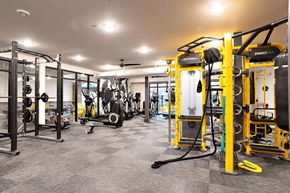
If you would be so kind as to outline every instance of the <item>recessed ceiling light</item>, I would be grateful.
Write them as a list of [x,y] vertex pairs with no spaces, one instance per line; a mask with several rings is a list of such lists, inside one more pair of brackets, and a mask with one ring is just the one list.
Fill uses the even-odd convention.
[[[104,22],[104,23],[100,25],[100,28],[104,31],[108,33],[112,33],[116,31],[117,27],[115,23],[112,21],[108,21]],[[94,28],[94,25],[93,26]]]
[[76,60],[77,61],[83,61],[85,58],[82,56],[78,54],[78,55],[73,56],[72,59]]
[[213,0],[210,6],[210,11],[212,14],[216,14],[221,13],[224,9],[224,5],[221,1],[217,0]]
[[104,67],[107,68],[112,68],[112,65],[110,64],[105,64]]
[[35,43],[29,39],[25,39],[25,40],[18,42],[21,44],[26,47],[34,47],[35,45]]
[[143,47],[140,47],[137,51],[143,54],[146,54],[150,52],[152,50],[146,46],[141,46]]
[[23,9],[17,9],[16,11],[19,15],[23,17],[27,17],[31,15],[32,14],[28,11]]

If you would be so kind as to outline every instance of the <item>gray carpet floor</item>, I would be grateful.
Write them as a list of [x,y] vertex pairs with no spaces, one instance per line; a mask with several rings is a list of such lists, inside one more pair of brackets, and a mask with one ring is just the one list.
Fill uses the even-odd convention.
[[[182,151],[168,148],[167,137],[167,121],[157,118],[146,124],[141,117],[137,117],[132,120],[126,121],[123,128],[116,129],[101,127],[96,129],[95,133],[89,135],[84,132],[88,127],[80,126],[73,126],[68,130],[62,132],[65,143],[56,143],[26,138],[19,138],[19,148],[21,154],[13,158],[3,154],[0,155],[0,192],[7,193],[90,193],[98,192],[103,193],[202,193],[244,193],[248,192],[263,193],[290,192],[290,164],[271,157],[263,156],[255,156],[248,159],[261,165],[264,171],[260,174],[253,174],[245,172],[240,176],[223,175],[219,170],[219,163],[217,156],[165,165],[159,169],[154,170],[149,167],[154,160],[172,158],[182,155]],[[1,147],[5,147],[5,142],[0,142]],[[49,135],[56,134],[50,131]],[[199,153],[192,152],[191,155]]]

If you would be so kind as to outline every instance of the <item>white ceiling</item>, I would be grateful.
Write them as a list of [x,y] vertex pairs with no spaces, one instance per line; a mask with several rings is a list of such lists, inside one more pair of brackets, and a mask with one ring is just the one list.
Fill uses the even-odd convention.
[[[220,36],[226,32],[242,31],[263,25],[287,16],[287,0],[221,0],[225,6],[225,11],[218,15],[212,15],[208,10],[211,0],[36,0],[1,0],[0,13],[0,24],[1,28],[0,39],[0,47],[6,47],[13,39],[18,41],[29,38],[36,42],[35,50],[53,55],[61,52],[64,62],[100,71],[113,70],[104,68],[104,64],[118,64],[120,58],[126,58],[125,62],[132,63],[140,62],[144,66],[151,66],[158,65],[158,61],[163,57],[169,57],[177,54],[176,49],[186,43],[200,36],[207,35],[216,35]],[[93,28],[92,25],[99,25],[108,19],[116,22],[118,28],[115,33],[107,34],[98,28]],[[286,25],[276,30],[273,37],[273,41],[282,41],[284,44],[287,40]],[[152,50],[148,55],[142,55],[135,50],[143,45],[149,46]],[[20,17],[15,11],[20,8],[31,12],[31,17]],[[70,58],[76,54],[80,54],[88,59],[81,62],[76,62]]]

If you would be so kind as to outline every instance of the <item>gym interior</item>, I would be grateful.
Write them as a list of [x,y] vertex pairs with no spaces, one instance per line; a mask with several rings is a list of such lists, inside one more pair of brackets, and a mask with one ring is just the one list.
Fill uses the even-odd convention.
[[288,0],[152,0],[66,0],[10,0],[1,2],[0,11],[0,115],[0,192],[7,193],[186,193],[261,193],[290,192],[289,123],[289,102],[290,82],[288,78],[288,40],[290,28],[287,24],[290,10]]

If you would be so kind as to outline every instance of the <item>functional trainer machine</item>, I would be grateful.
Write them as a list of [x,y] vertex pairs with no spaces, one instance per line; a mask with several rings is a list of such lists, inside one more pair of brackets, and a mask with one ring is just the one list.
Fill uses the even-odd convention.
[[[243,57],[243,70],[248,73],[243,75],[243,106],[245,106],[243,127],[244,131],[244,142],[245,152],[248,156],[252,153],[259,153],[274,154],[282,156],[282,158],[288,158],[288,151],[289,147],[288,142],[288,134],[286,127],[279,128],[276,119],[277,115],[277,108],[275,102],[275,97],[278,93],[275,90],[275,85],[280,87],[280,84],[284,84],[283,82],[275,80],[275,66],[281,66],[274,61],[276,56],[285,49],[283,45],[276,43],[269,43],[262,45],[249,45],[245,51],[249,54]],[[279,114],[281,118],[285,115]],[[277,78],[281,78],[279,74]],[[268,98],[273,101],[271,103]]]
[[[208,113],[208,107],[204,104],[202,120],[204,120],[206,112],[211,118],[211,133],[214,150],[210,153],[197,156],[186,157],[191,150],[196,146],[199,138],[199,134],[202,133],[202,126],[206,121],[202,123],[188,151],[183,155],[178,158],[160,161],[155,161],[150,167],[157,168],[165,164],[184,160],[197,159],[215,154],[217,150],[216,146],[215,129],[213,129],[213,116],[219,118],[218,128],[220,131],[220,165],[223,172],[230,174],[237,174],[235,169],[239,167],[243,168],[254,164],[246,163],[237,164],[239,160],[234,152],[236,143],[240,148],[242,143],[246,149],[246,153],[254,152],[272,154],[277,154],[283,159],[287,159],[289,146],[288,103],[288,98],[283,95],[287,90],[287,81],[288,55],[280,45],[268,43],[270,36],[275,28],[287,22],[286,18],[258,28],[244,32],[233,34],[225,34],[223,38],[205,37],[199,38],[177,49],[185,54],[179,54],[182,55],[198,54],[194,49],[200,46],[213,41],[219,41],[223,42],[221,51],[213,48],[201,52],[203,66],[220,62],[220,70],[212,71],[210,67],[206,73],[207,75],[207,95],[214,91],[219,93],[215,100],[219,106],[214,110],[210,96],[209,102],[210,105]],[[276,97],[275,102],[276,107],[272,108],[266,103],[264,98],[262,110],[257,107],[252,110],[250,107],[251,82],[251,66],[258,67],[259,65],[263,68],[268,67],[274,67],[276,80],[275,87],[275,93]],[[274,144],[254,144],[250,141],[256,142],[270,133],[268,125],[273,123],[275,132],[274,139]],[[244,139],[240,141],[235,140],[235,137],[241,130],[236,122],[235,116],[239,115],[243,112],[244,120],[243,129]],[[256,111],[252,113],[255,117],[260,109],[264,112],[257,118],[265,118],[265,115],[271,112],[274,115],[267,121],[263,120],[258,122],[250,117],[250,110]],[[250,45],[261,32],[268,32],[262,45]],[[250,35],[248,39],[240,46],[233,47],[233,39],[246,35]],[[234,55],[243,57],[243,64],[242,69],[235,66],[232,59]],[[219,75],[219,88],[211,88],[211,77]],[[235,85],[235,78],[242,76],[243,90],[239,86]],[[243,106],[234,100],[234,96],[241,95],[243,92]],[[264,95],[270,87],[264,83],[262,89]],[[176,122],[176,136],[180,135],[180,129]],[[180,63],[179,55],[176,59],[174,73],[176,73],[176,64]],[[185,57],[185,61],[193,61],[195,57]],[[249,128],[251,123],[259,126],[254,126],[254,130]],[[177,106],[177,118],[179,114],[178,109],[181,107]],[[267,57],[267,60],[261,58],[262,55]],[[208,103],[208,97],[206,96],[204,100]],[[175,87],[179,90],[178,81]],[[267,74],[264,68],[263,75]],[[175,101],[180,102],[177,96]],[[239,128],[237,133],[235,126]],[[254,49],[256,51],[251,53]]]
[[[176,148],[183,146],[190,146],[193,142],[199,128],[201,124],[201,122],[205,122],[205,119],[202,120],[202,116],[203,112],[202,106],[205,105],[206,86],[204,77],[202,78],[204,72],[204,68],[202,56],[202,52],[201,50],[189,53],[180,52],[175,60],[174,74],[175,84],[175,109],[176,107],[175,116],[175,133],[174,144]],[[200,147],[203,150],[205,150],[205,142],[203,137],[206,132],[206,126],[207,125],[203,124],[201,133],[199,134],[198,139],[195,145]],[[202,85],[198,84],[201,80]]]

